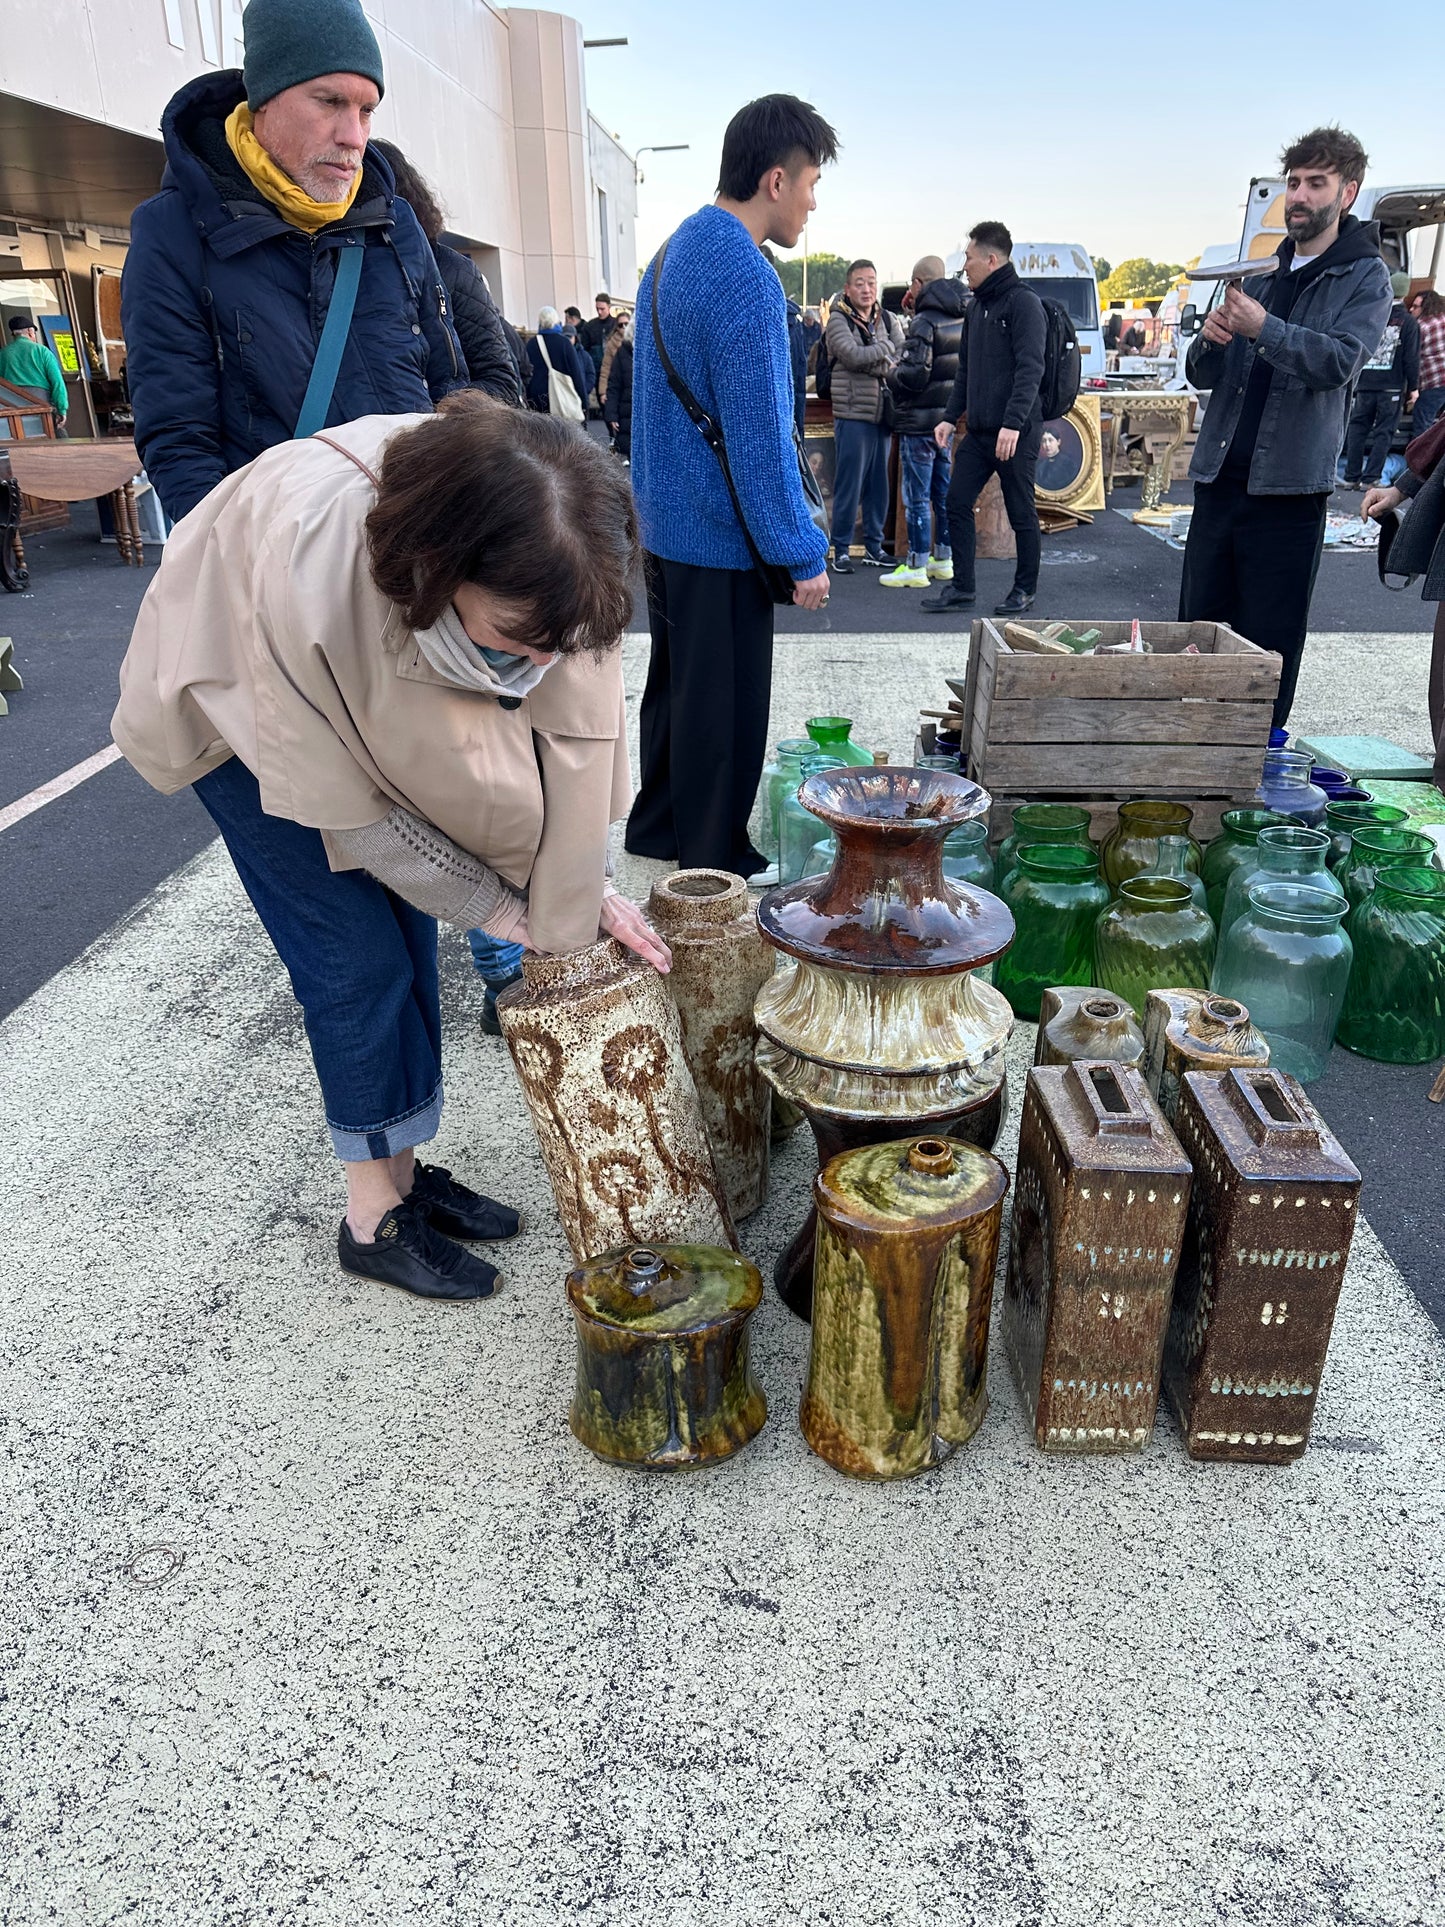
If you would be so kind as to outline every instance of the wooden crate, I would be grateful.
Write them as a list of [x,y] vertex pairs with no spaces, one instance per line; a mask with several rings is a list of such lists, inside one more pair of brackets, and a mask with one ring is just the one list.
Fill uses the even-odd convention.
[[[948,680],[959,710],[969,776],[995,794],[1092,798],[1149,795],[1181,798],[1249,794],[1259,782],[1281,668],[1279,656],[1260,649],[1223,624],[1144,621],[1140,627],[1154,654],[1075,657],[1012,650],[999,623],[975,620],[966,677]],[[1098,628],[1106,644],[1129,639],[1129,623],[1066,618],[1074,629]],[[1022,625],[1036,631],[1046,624],[1037,619]],[[1200,654],[1183,654],[1192,643]]]

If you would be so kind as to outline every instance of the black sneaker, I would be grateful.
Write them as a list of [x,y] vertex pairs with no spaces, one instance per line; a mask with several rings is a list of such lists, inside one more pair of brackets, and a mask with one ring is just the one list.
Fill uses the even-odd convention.
[[338,1254],[342,1268],[349,1273],[408,1291],[419,1298],[452,1303],[471,1302],[493,1296],[501,1286],[501,1276],[494,1267],[448,1240],[430,1223],[425,1209],[409,1199],[386,1213],[379,1223],[375,1240],[368,1244],[355,1240],[344,1217],[339,1229]]
[[1031,607],[1035,599],[1034,594],[1021,591],[1017,588],[1013,588],[999,605],[996,605],[994,612],[997,616],[1009,617],[1021,615]]
[[881,569],[889,566],[891,558],[885,557],[882,553],[869,550],[865,548],[861,561],[862,566]]
[[921,598],[919,606],[926,613],[946,613],[970,609],[975,605],[976,595],[974,591],[962,589],[955,583],[950,582],[944,585],[938,593]]
[[457,1181],[448,1169],[415,1162],[414,1185],[407,1201],[424,1207],[432,1225],[445,1236],[485,1242],[502,1241],[516,1237],[524,1226],[518,1211],[490,1199]]
[[497,1008],[497,999],[501,992],[520,980],[523,973],[519,970],[499,984],[486,986],[479,1023],[483,1034],[499,1038],[502,1034]]
[[831,565],[833,574],[843,575],[855,573],[855,566],[850,555],[844,552],[835,555]]

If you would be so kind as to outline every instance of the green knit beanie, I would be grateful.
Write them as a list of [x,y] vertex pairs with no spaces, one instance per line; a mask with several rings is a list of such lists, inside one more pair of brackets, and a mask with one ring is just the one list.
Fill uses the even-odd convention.
[[1410,286],[1410,275],[1402,270],[1395,270],[1390,276],[1392,291],[1397,299],[1403,300]]
[[249,0],[241,19],[245,51],[243,74],[247,103],[253,112],[284,90],[330,73],[355,73],[373,81],[381,93],[384,89],[382,60],[378,42],[357,0]]

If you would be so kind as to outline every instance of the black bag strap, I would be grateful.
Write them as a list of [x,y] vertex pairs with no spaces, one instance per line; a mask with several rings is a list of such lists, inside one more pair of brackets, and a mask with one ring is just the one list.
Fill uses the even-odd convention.
[[670,388],[717,459],[728,489],[733,508],[755,568],[767,579],[778,571],[779,565],[770,565],[765,561],[749,529],[732,475],[721,426],[704,410],[680,375],[668,354],[660,332],[658,305],[658,291],[668,243],[664,242],[654,260],[651,299],[651,320],[654,345]]

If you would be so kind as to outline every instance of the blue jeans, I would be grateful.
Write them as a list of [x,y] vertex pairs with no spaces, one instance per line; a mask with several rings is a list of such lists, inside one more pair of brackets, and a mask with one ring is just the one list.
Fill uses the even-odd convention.
[[494,991],[511,982],[521,971],[523,951],[520,945],[497,939],[478,929],[469,929],[466,934],[475,967],[487,986]]
[[890,434],[875,424],[843,419],[835,423],[835,445],[836,451],[832,535],[835,554],[847,554],[861,501],[865,549],[876,556],[881,550],[888,503],[888,460]]
[[1445,386],[1420,390],[1412,415],[1411,429],[1413,439],[1426,431],[1445,410]]
[[345,1162],[384,1159],[436,1136],[442,1107],[441,1034],[435,921],[390,892],[363,870],[332,872],[319,831],[264,813],[256,778],[234,756],[194,785],[195,794],[219,829],[244,888],[287,971],[302,1011],[334,1149]]
[[[900,436],[901,484],[908,529],[909,566],[922,567],[931,553],[939,560],[951,558],[946,509],[946,501],[951,473],[950,455],[936,445],[932,436],[908,435]],[[941,539],[934,542],[935,523]]]

